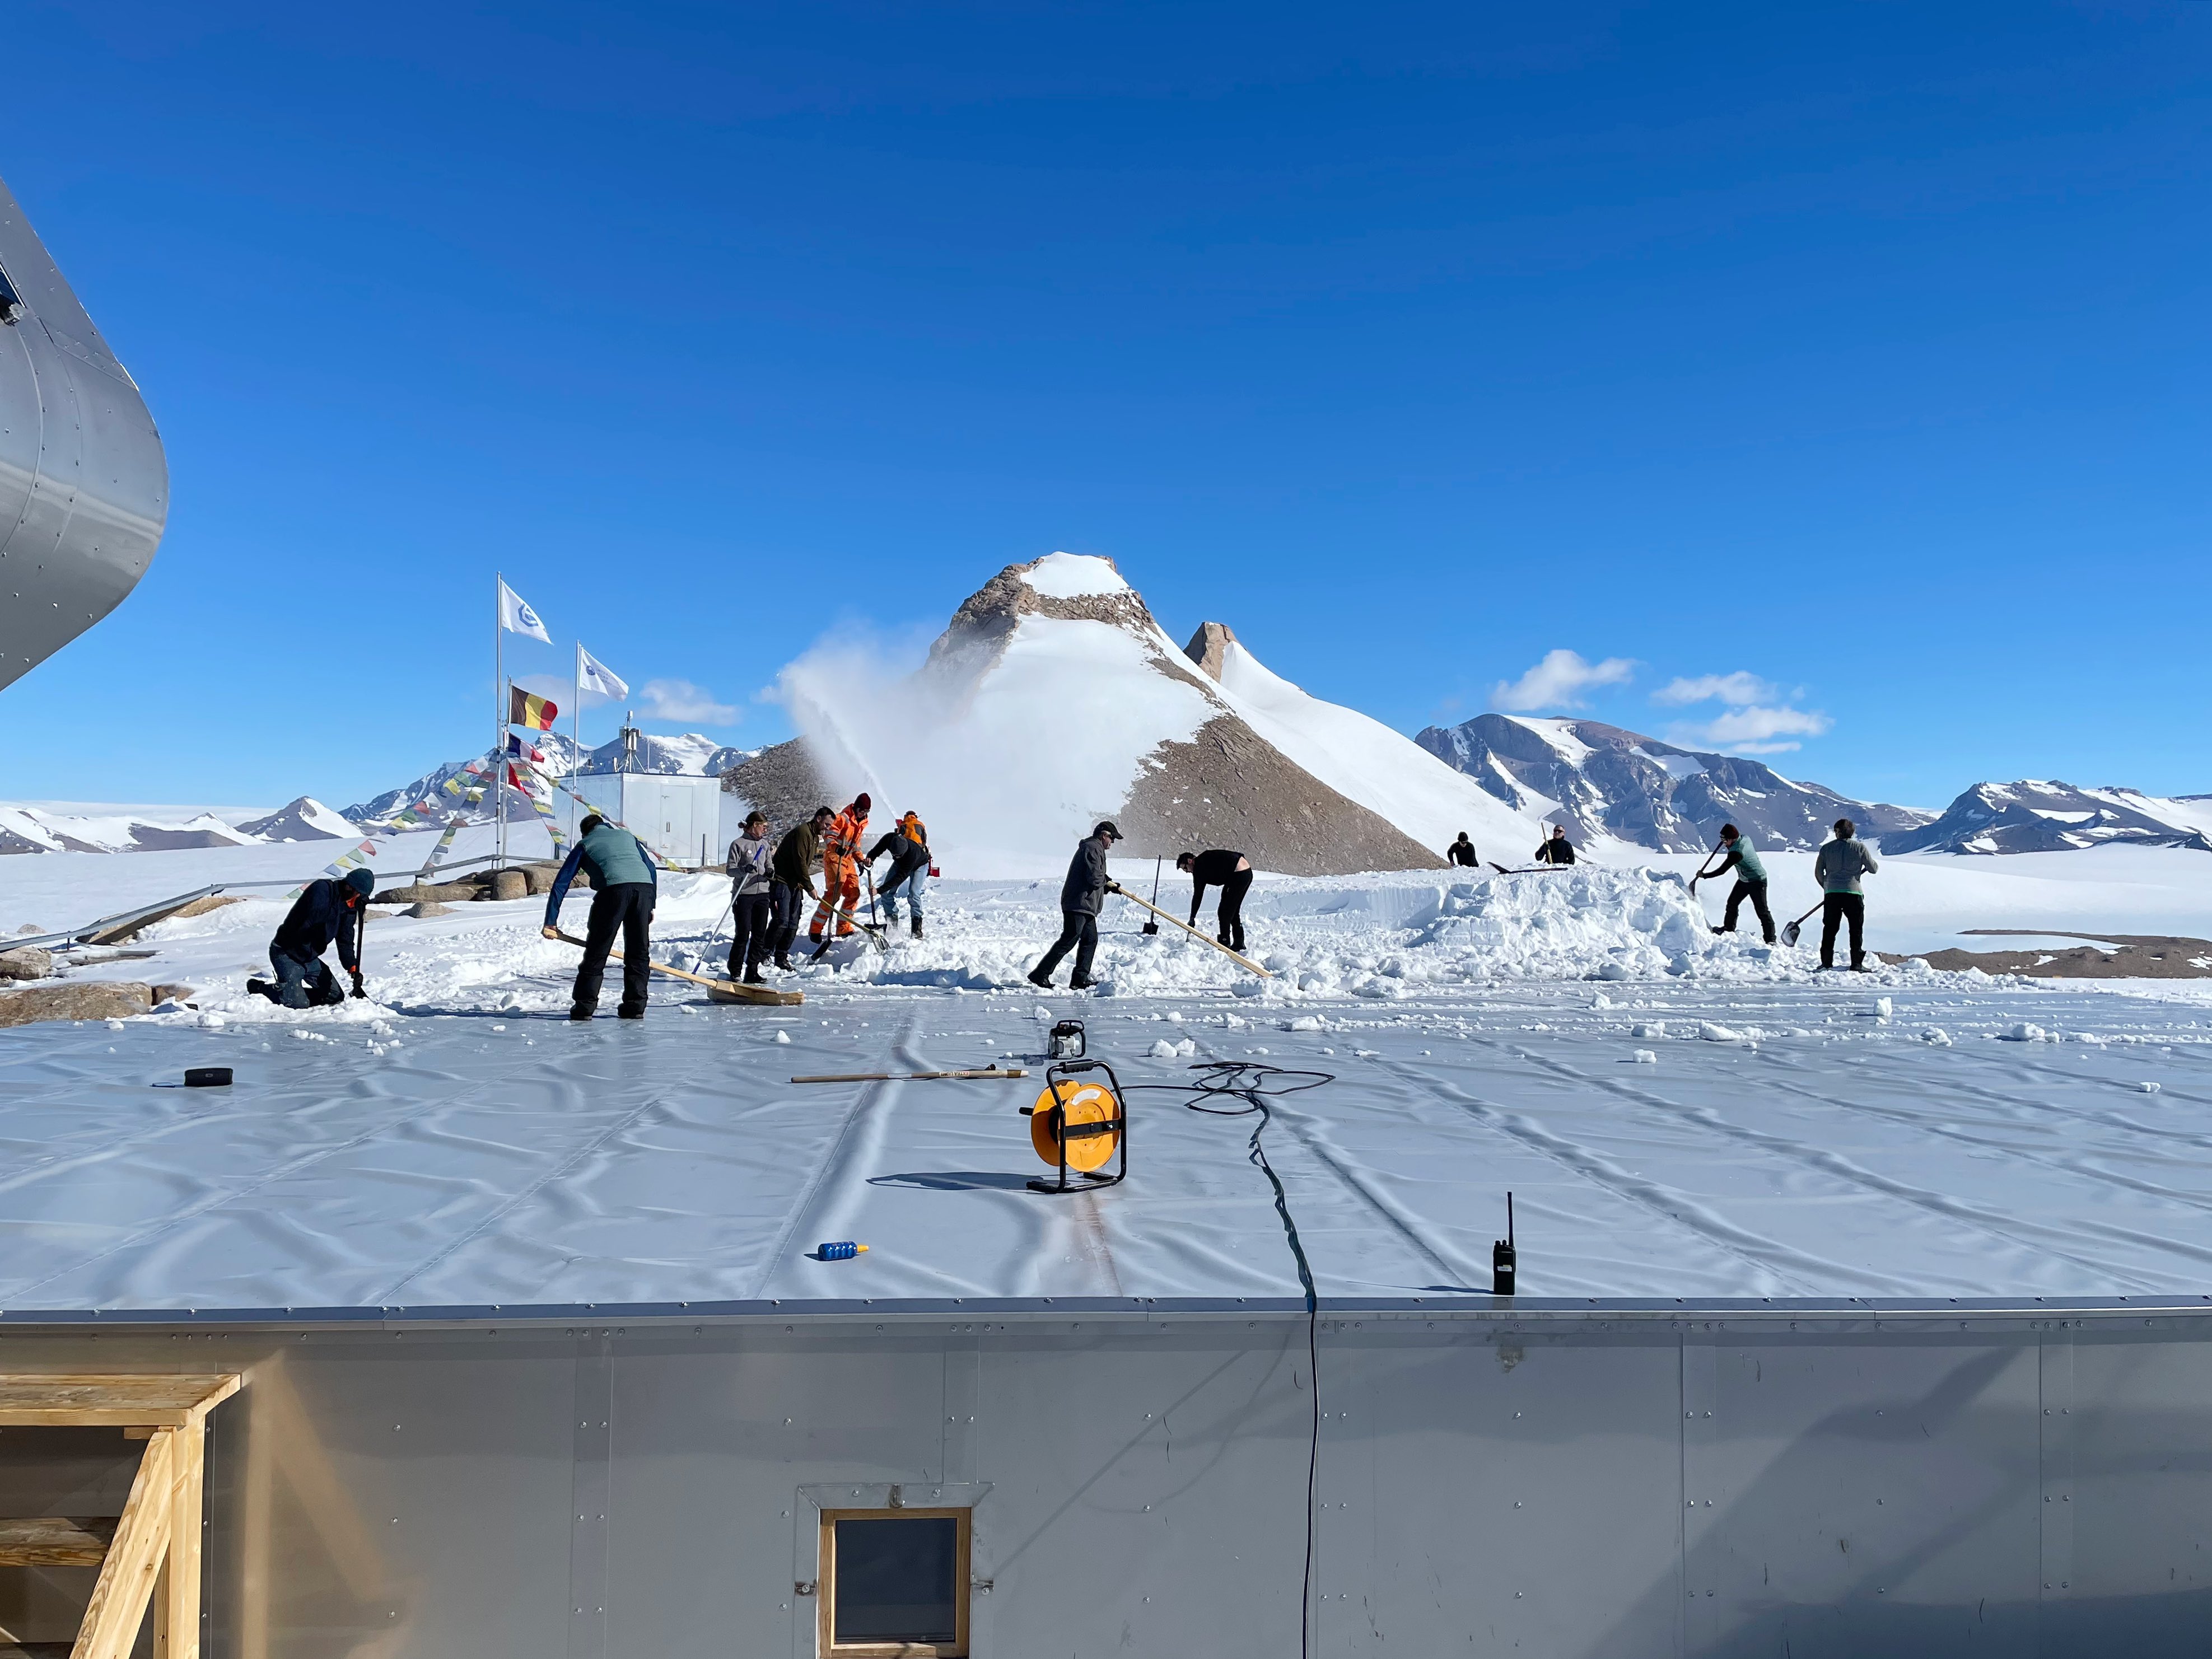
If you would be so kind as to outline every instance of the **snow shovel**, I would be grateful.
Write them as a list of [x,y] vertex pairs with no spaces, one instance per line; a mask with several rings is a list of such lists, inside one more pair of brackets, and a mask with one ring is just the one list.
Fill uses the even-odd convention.
[[1794,947],[1798,942],[1802,923],[1820,909],[1825,899],[1825,893],[1822,901],[1818,902],[1800,917],[1786,924],[1782,931],[1782,940],[1785,945]]
[[[1158,895],[1164,859],[1156,855],[1155,879],[1152,896],[1152,902],[1156,906]],[[1155,918],[1148,918],[1142,925],[1140,931],[1146,936],[1157,936],[1160,931],[1158,921]]]
[[1243,967],[1264,978],[1276,977],[1269,970],[1178,919],[1116,884],[1109,884],[1107,890],[1126,897],[1193,937],[1219,951]]
[[858,924],[878,950],[888,953],[890,949],[887,938],[887,927],[882,920],[878,908],[877,893],[872,875],[872,862],[866,866],[872,921],[868,923]]
[[[1716,872],[1710,869],[1701,868],[1701,870],[1692,877],[1688,884],[1690,892],[1694,895],[1696,884],[1699,880],[1706,878]],[[1710,862],[1711,858],[1718,854],[1722,848],[1717,847],[1712,854],[1709,854],[1706,862]]]

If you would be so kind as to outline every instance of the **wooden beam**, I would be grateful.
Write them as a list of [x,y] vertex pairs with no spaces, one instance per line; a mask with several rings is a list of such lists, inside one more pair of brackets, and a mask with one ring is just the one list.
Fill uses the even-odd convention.
[[135,1644],[169,1542],[173,1514],[173,1483],[177,1462],[176,1431],[164,1431],[149,1440],[72,1650],[71,1659],[126,1659]]
[[118,1525],[117,1517],[42,1517],[0,1520],[0,1567],[97,1567],[104,1562]]
[[210,1409],[236,1392],[241,1380],[238,1374],[15,1374],[0,1375],[0,1426],[86,1426],[176,1428],[200,1421]]
[[177,1462],[172,1483],[169,1552],[162,1587],[162,1641],[156,1645],[156,1659],[200,1659],[203,1518],[205,1431],[204,1422],[198,1421],[174,1432]]

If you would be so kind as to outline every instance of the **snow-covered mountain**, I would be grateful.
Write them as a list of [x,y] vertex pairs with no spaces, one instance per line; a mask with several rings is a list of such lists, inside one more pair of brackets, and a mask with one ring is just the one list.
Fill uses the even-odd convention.
[[1203,623],[1185,647],[1186,655],[1215,679],[1231,705],[1258,733],[1297,763],[1345,796],[1369,808],[1431,851],[1441,853],[1462,830],[1468,833],[1479,852],[1498,862],[1519,864],[1534,848],[1535,828],[1521,813],[1398,732],[1361,713],[1316,698],[1267,669],[1224,623]]
[[1759,763],[1741,757],[1684,749],[1600,721],[1485,714],[1455,726],[1426,728],[1413,741],[1515,810],[1544,821],[1565,823],[1577,842],[1607,837],[1654,850],[1691,852],[1711,848],[1722,823],[1734,822],[1761,848],[1810,848],[1826,838],[1835,818],[1850,817],[1863,834],[1894,848],[1893,836],[1928,823],[1931,815],[1909,808],[1850,799],[1820,785],[1793,781]]
[[245,821],[235,827],[240,835],[270,842],[287,842],[331,839],[357,839],[362,832],[360,827],[313,798],[302,795],[273,813]]
[[[665,736],[640,734],[636,756],[627,763],[628,769],[667,775],[720,775],[757,752],[720,744],[700,733]],[[460,811],[459,798],[442,793],[444,784],[464,772],[470,760],[449,762],[402,785],[344,809],[342,816],[359,824],[374,824],[410,805],[428,798]],[[613,769],[624,758],[624,746],[620,738],[582,751],[582,765],[572,764],[576,751],[568,737],[557,732],[536,732],[528,740],[544,760],[539,769],[558,776],[573,770],[599,771]],[[495,799],[489,793],[470,813],[472,821],[485,821],[495,816]],[[528,818],[532,809],[510,791],[509,817]]]
[[130,812],[113,815],[58,813],[27,805],[0,806],[0,854],[59,852],[108,853],[228,847],[252,844],[256,837],[236,830],[212,814],[203,812],[179,821],[157,820]]
[[1224,845],[1245,852],[1262,868],[1301,875],[1440,866],[1442,848],[1457,829],[1533,847],[1534,829],[1364,716],[1317,701],[1267,672],[1224,630],[1210,662],[1203,628],[1192,655],[1176,645],[1108,558],[1058,553],[1003,570],[962,605],[917,673],[887,680],[864,658],[824,649],[786,671],[784,696],[804,738],[767,751],[733,775],[732,785],[781,820],[814,794],[839,800],[866,787],[885,815],[912,807],[931,824],[933,842],[974,867],[1063,861],[1073,840],[1099,817],[1116,819],[1133,857]]
[[1885,841],[1886,850],[1986,854],[2055,851],[2118,844],[2184,847],[2212,852],[2212,796],[2158,798],[2123,787],[2081,788],[2057,781],[2023,780],[2008,783],[1980,783],[1959,796],[1942,816],[1913,830]]

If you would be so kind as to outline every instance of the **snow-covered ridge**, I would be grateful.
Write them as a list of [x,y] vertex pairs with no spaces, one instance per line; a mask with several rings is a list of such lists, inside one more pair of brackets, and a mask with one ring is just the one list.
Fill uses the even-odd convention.
[[209,812],[179,819],[167,819],[127,812],[113,814],[64,814],[27,805],[0,805],[0,854],[70,852],[100,854],[246,846],[259,838],[236,829]]
[[1929,814],[1887,804],[1852,799],[1818,784],[1798,782],[1743,757],[1689,750],[1600,721],[1485,714],[1453,728],[1427,727],[1413,741],[1507,805],[1540,819],[1565,823],[1576,842],[1601,845],[1607,840],[1657,851],[1689,852],[1712,848],[1722,823],[1734,821],[1761,848],[1807,848],[1818,845],[1838,817],[1850,817],[1864,835],[1884,839],[1927,823]]
[[2212,852],[2212,797],[2159,798],[2124,787],[2081,788],[2057,781],[2023,780],[2008,783],[1981,782],[1958,797],[1940,817],[1912,831],[1885,840],[1887,851],[1990,854],[2069,850],[2119,844],[2180,847]]

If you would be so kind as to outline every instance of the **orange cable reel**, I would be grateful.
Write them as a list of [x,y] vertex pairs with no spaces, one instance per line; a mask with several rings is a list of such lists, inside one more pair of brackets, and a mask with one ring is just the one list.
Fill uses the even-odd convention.
[[1057,1170],[1062,1164],[1063,1146],[1067,1170],[1087,1174],[1105,1166],[1118,1149],[1123,1131],[1124,1116],[1121,1102],[1112,1088],[1103,1082],[1062,1079],[1049,1081],[1030,1110],[1032,1146],[1042,1161]]

